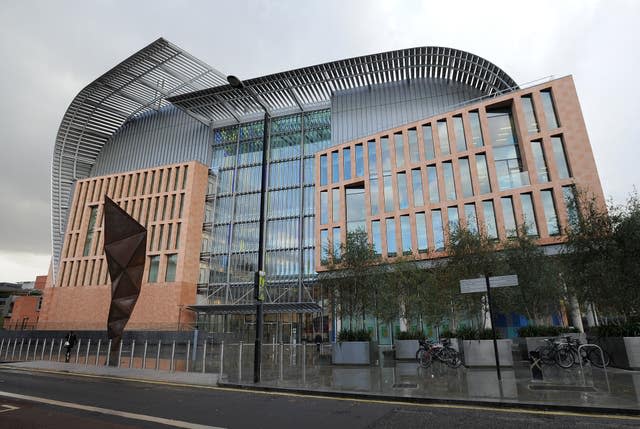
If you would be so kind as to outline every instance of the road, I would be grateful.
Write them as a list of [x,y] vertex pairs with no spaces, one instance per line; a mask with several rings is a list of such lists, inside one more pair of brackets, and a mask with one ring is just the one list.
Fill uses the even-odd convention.
[[500,410],[461,406],[417,405],[241,391],[226,389],[179,386],[156,383],[135,382],[103,378],[0,369],[0,428],[26,428],[102,429],[179,427],[195,429],[216,428],[281,428],[328,429],[347,428],[351,429],[416,428],[434,427],[443,428],[467,427],[472,428],[612,428],[640,428],[640,418],[621,418],[614,416],[591,416],[511,410]]

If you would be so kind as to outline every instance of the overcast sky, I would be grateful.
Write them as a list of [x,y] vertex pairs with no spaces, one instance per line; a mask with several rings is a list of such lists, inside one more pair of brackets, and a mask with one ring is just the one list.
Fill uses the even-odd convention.
[[50,169],[55,137],[61,118],[78,91],[119,62],[161,36],[224,73],[245,79],[333,60],[410,47],[425,46],[446,46],[468,51],[497,64],[521,85],[550,75],[574,77],[605,195],[621,202],[640,182],[639,91],[640,51],[640,1],[534,1],[529,3],[513,1],[356,1],[178,1],[59,1],[0,0],[0,199],[0,281],[30,280],[47,272],[50,256]]

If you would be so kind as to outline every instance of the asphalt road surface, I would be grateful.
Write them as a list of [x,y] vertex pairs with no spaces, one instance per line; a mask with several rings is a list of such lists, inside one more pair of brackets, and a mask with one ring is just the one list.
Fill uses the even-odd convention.
[[486,409],[478,407],[400,404],[396,403],[250,392],[215,388],[186,387],[157,383],[135,382],[111,379],[1,369],[0,374],[0,428],[28,428],[101,429],[178,427],[195,429],[214,428],[300,428],[307,429],[368,428],[372,429],[393,428],[518,428],[640,428],[640,418],[621,418],[617,416],[598,416],[576,415],[568,413]]

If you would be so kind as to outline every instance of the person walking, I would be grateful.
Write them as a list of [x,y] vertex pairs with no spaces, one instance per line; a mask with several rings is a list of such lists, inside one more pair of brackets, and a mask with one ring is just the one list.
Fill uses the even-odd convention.
[[77,338],[73,331],[69,331],[69,332],[65,337],[64,348],[65,346],[65,362],[69,362],[70,360],[71,352],[77,340]]

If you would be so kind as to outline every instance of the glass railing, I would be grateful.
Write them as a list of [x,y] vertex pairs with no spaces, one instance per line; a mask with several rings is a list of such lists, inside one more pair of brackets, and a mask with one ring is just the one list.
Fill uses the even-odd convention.
[[529,175],[527,171],[523,171],[523,172],[507,174],[507,175],[498,176],[498,181],[500,190],[504,190],[517,188],[531,185],[530,183]]

